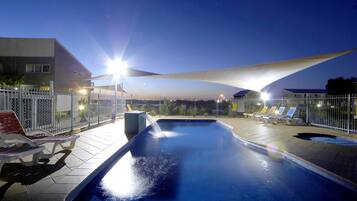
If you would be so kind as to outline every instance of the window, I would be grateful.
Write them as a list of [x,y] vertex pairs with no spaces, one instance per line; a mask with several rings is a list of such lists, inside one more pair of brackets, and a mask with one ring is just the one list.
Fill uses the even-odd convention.
[[48,64],[26,64],[26,72],[29,73],[49,73],[50,71],[50,65]]
[[42,71],[42,65],[40,64],[35,64],[35,68],[34,72],[38,73]]
[[33,67],[34,69],[34,65],[32,64],[26,64],[26,72],[34,72]]
[[51,72],[50,71],[50,65],[48,64],[44,64],[42,67],[42,72],[47,73]]

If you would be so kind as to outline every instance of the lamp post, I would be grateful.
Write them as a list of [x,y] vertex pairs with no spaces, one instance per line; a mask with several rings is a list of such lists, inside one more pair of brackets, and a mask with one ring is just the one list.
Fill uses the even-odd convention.
[[114,109],[113,120],[115,121],[117,114],[117,91],[118,79],[121,78],[121,79],[126,75],[127,71],[127,66],[126,62],[125,62],[120,59],[116,59],[108,62],[108,70],[107,70],[110,75],[111,73],[115,82],[114,102]]
[[218,99],[216,101],[216,115],[218,118],[219,112],[219,103],[220,103],[221,101],[222,103],[225,98],[224,94],[220,94]]
[[270,99],[270,94],[269,94],[265,92],[261,92],[260,97],[263,101],[264,106],[266,106],[266,101]]

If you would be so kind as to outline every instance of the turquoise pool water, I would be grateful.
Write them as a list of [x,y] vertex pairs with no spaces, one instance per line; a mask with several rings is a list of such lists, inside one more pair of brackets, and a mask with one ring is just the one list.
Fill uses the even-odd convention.
[[334,144],[344,146],[357,146],[357,139],[345,137],[338,137],[331,135],[315,133],[299,133],[296,137],[301,139],[314,141],[317,142],[330,144]]
[[155,134],[151,128],[145,130],[133,139],[130,143],[112,163],[106,167],[92,180],[85,187],[75,198],[75,200],[178,200],[186,201],[195,200],[208,200],[221,201],[226,200],[267,201],[298,200],[310,201],[314,200],[333,201],[340,201],[356,200],[356,193],[350,190],[286,160],[274,158],[265,152],[249,148],[232,134],[231,130],[216,121],[162,120],[158,122],[164,134]]

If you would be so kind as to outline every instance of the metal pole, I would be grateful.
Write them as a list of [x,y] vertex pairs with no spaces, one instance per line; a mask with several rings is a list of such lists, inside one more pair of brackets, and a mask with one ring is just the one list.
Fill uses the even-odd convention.
[[97,96],[97,122],[99,126],[100,120],[100,114],[99,105],[100,93],[98,93]]
[[347,99],[348,97],[347,104],[347,132],[349,135],[350,131],[350,110],[351,106],[350,108],[351,102],[350,100],[351,96],[349,93],[348,95]]
[[23,89],[21,85],[20,85],[18,89],[18,107],[19,107],[18,109],[19,115],[18,115],[21,123],[24,127],[24,119],[23,110],[22,97]]
[[73,102],[74,98],[73,95],[73,91],[71,88],[71,95],[70,93],[71,97],[71,105],[70,120],[70,130],[72,133],[73,129],[73,125],[74,113],[74,100]]
[[305,119],[306,123],[309,123],[309,98],[307,94],[305,100],[306,112],[306,116],[305,118],[306,120]]
[[115,121],[117,113],[117,77],[115,80],[115,99],[114,97],[115,104],[114,105],[115,109],[114,113],[114,117],[113,121]]
[[90,105],[91,97],[91,89],[89,89],[88,98],[87,107],[88,121],[88,127],[92,126],[90,125],[91,123],[91,113],[90,115],[91,111],[91,107],[90,109],[91,103]]
[[55,126],[55,117],[56,109],[57,101],[57,97],[55,96],[54,89],[54,81],[50,81],[50,92],[51,100],[52,104],[51,105],[52,109],[51,110],[52,113],[51,118],[52,116],[51,123],[54,128]]
[[123,116],[124,114],[124,110],[126,103],[125,101],[124,103],[124,78],[125,77],[121,76],[121,104],[120,109],[121,107],[120,111]]

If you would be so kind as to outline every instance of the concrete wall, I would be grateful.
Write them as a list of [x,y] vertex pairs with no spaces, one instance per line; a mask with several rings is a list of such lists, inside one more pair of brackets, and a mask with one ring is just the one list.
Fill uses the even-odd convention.
[[[23,75],[24,76],[24,80],[26,85],[45,86],[49,86],[49,82],[54,79],[55,66],[54,59],[53,57],[2,57],[1,55],[0,59],[0,63],[1,63],[3,67],[3,71],[2,73],[19,75]],[[26,64],[50,64],[50,72],[48,73],[40,73],[30,72],[26,73]]]
[[54,57],[54,49],[55,39],[51,39],[19,38],[0,38],[0,56],[7,57],[7,56],[14,57]]
[[[89,87],[91,74],[70,52],[54,39],[35,39],[13,38],[0,38],[0,55],[1,73],[20,75],[24,75],[25,83],[26,85],[45,86],[49,86],[50,81],[54,81],[55,90],[60,91],[68,91],[69,88],[77,89],[83,87]],[[26,72],[26,64],[50,64],[50,73],[44,73]]]
[[55,91],[68,91],[68,88],[77,89],[83,87],[90,87],[90,83],[89,79],[91,78],[91,72],[84,67],[68,50],[63,47],[60,43],[56,42],[55,45],[55,67],[56,65],[55,74]]

